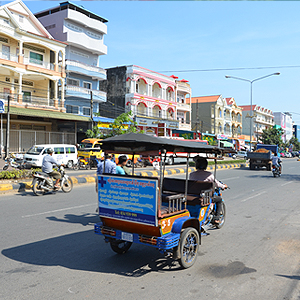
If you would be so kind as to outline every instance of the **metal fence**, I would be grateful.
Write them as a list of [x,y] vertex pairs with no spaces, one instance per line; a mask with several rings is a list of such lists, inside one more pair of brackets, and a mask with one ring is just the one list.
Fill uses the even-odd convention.
[[[22,153],[26,152],[29,148],[36,144],[71,144],[75,145],[76,138],[75,133],[67,132],[55,132],[41,131],[19,130],[10,130],[9,135],[9,152]],[[2,129],[3,134],[1,139],[1,131],[0,134],[0,144],[3,140],[3,146],[7,145],[6,144],[6,129]]]

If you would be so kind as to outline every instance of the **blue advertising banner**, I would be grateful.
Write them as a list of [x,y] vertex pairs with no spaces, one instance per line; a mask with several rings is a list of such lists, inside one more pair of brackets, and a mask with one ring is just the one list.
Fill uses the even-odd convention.
[[5,112],[5,108],[4,101],[0,99],[0,113],[4,113]]
[[127,178],[122,176],[106,175],[99,175],[98,180],[99,216],[108,217],[141,223],[149,225],[157,226],[157,220],[156,215],[157,207],[157,203],[156,199],[158,184],[157,180],[138,178]]

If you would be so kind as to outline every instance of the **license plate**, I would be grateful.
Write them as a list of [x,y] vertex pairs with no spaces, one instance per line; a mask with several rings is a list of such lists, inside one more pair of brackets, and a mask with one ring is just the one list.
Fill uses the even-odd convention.
[[133,234],[125,232],[122,232],[121,235],[121,239],[126,241],[133,242]]
[[257,160],[258,163],[261,163],[261,160]]

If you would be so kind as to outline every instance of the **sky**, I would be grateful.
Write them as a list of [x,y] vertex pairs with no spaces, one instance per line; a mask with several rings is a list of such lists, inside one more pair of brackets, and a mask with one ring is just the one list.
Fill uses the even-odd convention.
[[[193,96],[221,95],[225,98],[234,97],[237,105],[250,105],[250,82],[234,79],[226,79],[225,75],[246,79],[250,81],[273,73],[280,72],[280,76],[272,76],[252,82],[252,103],[277,112],[292,112],[294,122],[300,125],[300,106],[299,102],[300,86],[300,1],[71,1],[107,19],[108,32],[104,39],[108,49],[108,54],[100,58],[100,67],[105,68],[134,64],[166,75],[175,75],[182,79],[188,80],[191,85]],[[60,1],[23,1],[33,13],[57,6]],[[0,1],[2,5],[11,1]]]

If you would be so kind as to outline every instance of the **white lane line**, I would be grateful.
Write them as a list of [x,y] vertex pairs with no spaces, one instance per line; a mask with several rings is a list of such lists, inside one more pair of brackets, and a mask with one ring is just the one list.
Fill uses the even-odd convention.
[[281,185],[282,186],[284,186],[288,184],[293,183],[293,181],[288,181],[290,182],[287,182]]
[[71,207],[55,210],[45,212],[29,215],[22,216],[22,218],[26,218],[36,216],[43,215],[56,212],[64,211],[74,209],[81,208],[94,205],[95,206],[97,206],[97,203],[92,203],[94,204],[89,204],[77,206]]
[[244,202],[250,199],[254,198],[263,194],[267,192],[266,191],[262,191],[264,192],[259,193],[245,199],[241,200],[241,202]]

